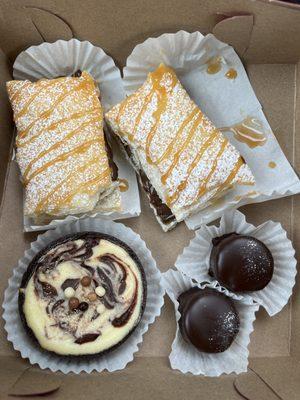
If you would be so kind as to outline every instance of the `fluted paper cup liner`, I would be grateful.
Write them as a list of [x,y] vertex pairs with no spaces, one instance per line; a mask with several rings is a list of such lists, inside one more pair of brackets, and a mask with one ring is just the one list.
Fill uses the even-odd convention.
[[[14,349],[20,352],[23,358],[28,358],[31,364],[38,364],[42,369],[49,368],[52,372],[59,371],[66,373],[72,372],[76,373],[108,370],[110,372],[125,368],[128,363],[132,361],[145,333],[149,327],[160,314],[163,303],[163,297],[164,291],[161,284],[161,275],[151,254],[145,243],[138,234],[122,224],[95,218],[87,218],[57,227],[54,231],[49,231],[39,236],[37,240],[31,244],[31,248],[27,250],[13,272],[13,276],[9,280],[8,287],[5,292],[3,305],[4,311],[3,316],[8,339],[13,345]],[[147,283],[147,297],[145,309],[140,323],[124,343],[112,351],[89,360],[63,357],[43,351],[31,339],[27,334],[21,322],[18,309],[18,292],[23,275],[33,257],[51,242],[66,235],[84,231],[94,231],[104,233],[115,237],[126,243],[136,254],[144,267]]]
[[179,295],[191,288],[196,286],[202,289],[208,287],[218,291],[222,292],[221,288],[214,282],[195,283],[188,277],[178,271],[170,270],[163,274],[162,283],[168,295],[174,304],[177,324],[176,335],[172,345],[172,349],[169,356],[171,367],[184,373],[191,373],[195,375],[203,375],[212,377],[216,377],[222,374],[227,374],[234,373],[238,374],[247,371],[249,353],[248,348],[250,340],[250,335],[253,330],[253,324],[255,320],[255,314],[259,306],[256,304],[250,304],[246,301],[242,299],[238,299],[234,294],[229,293],[228,296],[232,298],[240,318],[240,327],[239,332],[230,347],[222,353],[211,354],[198,351],[192,344],[186,342],[181,335],[178,325],[180,314],[178,310],[179,305],[178,300]]
[[[68,41],[59,40],[54,43],[44,43],[40,45],[30,47],[19,54],[15,61],[13,68],[13,75],[15,79],[35,81],[44,78],[52,79],[61,76],[69,76],[79,70],[89,72],[99,86],[101,95],[101,103],[105,111],[122,100],[125,95],[120,70],[115,64],[112,58],[105,53],[101,48],[94,46],[89,41],[80,41],[76,39],[72,39]],[[140,202],[138,188],[135,174],[132,168],[124,158],[117,146],[113,146],[114,158],[119,170],[119,177],[128,181],[128,190],[121,193],[122,210],[117,212],[90,212],[87,216],[94,217],[100,216],[110,220],[134,217],[140,215]],[[33,231],[50,229],[62,223],[69,222],[64,219],[53,218],[51,222],[46,224],[36,224],[31,218],[24,217],[24,227],[25,231]],[[85,218],[87,214],[79,216],[72,216],[72,219]]]
[[[199,282],[206,281],[215,283],[219,286],[218,282],[208,274],[210,255],[212,248],[212,239],[232,232],[252,236],[261,241],[268,247],[271,252],[274,259],[274,269],[273,276],[269,284],[262,290],[237,294],[239,297],[249,301],[250,299],[265,308],[269,315],[272,316],[279,312],[287,303],[292,293],[292,290],[295,283],[296,267],[295,251],[291,242],[288,238],[286,232],[278,222],[268,221],[258,226],[247,223],[244,215],[238,211],[228,211],[221,218],[219,226],[210,226],[204,225],[197,231],[195,236],[177,259],[175,265],[178,270],[189,277]],[[220,287],[225,294],[229,295],[230,293],[226,288]]]
[[[300,189],[300,181],[281,149],[264,114],[261,106],[254,92],[242,62],[232,47],[220,41],[212,33],[205,36],[198,32],[179,31],[175,33],[166,33],[154,38],[149,38],[135,47],[127,59],[123,77],[125,91],[127,95],[134,93],[145,81],[148,73],[156,69],[161,62],[174,69],[186,91],[217,128],[221,128],[227,138],[238,150],[249,166],[255,178],[255,186],[236,185],[217,201],[213,202],[203,209],[185,220],[189,229],[197,229],[204,223],[208,223],[217,219],[228,209],[237,208],[245,204],[260,202],[299,193]],[[251,147],[237,139],[230,129],[233,125],[242,123],[246,118],[251,118],[259,124],[266,140],[262,146]],[[220,61],[218,73],[208,73],[208,66],[211,59],[216,59]],[[226,74],[233,69],[237,72],[235,79],[228,79]]]

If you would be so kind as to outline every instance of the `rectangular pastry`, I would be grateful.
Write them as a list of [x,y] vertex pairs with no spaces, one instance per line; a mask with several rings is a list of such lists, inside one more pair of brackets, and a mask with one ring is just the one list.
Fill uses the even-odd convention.
[[58,217],[89,212],[98,208],[103,209],[102,202],[106,211],[115,211],[121,208],[120,196],[117,178],[117,171],[112,159],[112,155],[103,132],[103,114],[101,104],[99,100],[99,91],[90,75],[86,72],[82,72],[80,76],[64,77],[53,79],[43,79],[33,83],[29,81],[13,81],[7,82],[7,89],[10,101],[12,105],[15,123],[17,128],[16,147],[16,158],[21,171],[25,192],[24,214],[39,222],[48,216],[54,216]]
[[159,222],[166,231],[172,228],[178,222],[206,207],[220,197],[235,184],[254,185],[254,178],[248,166],[235,148],[211,122],[191,99],[179,81],[175,73],[172,69],[162,64],[153,72],[149,73],[145,82],[138,90],[106,113],[105,118],[110,128],[120,139],[140,178],[141,183],[148,195],[150,202]]

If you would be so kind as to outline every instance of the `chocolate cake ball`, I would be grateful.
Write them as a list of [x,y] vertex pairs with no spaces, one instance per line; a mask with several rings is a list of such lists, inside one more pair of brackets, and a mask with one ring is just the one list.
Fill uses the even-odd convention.
[[143,268],[137,256],[125,243],[111,236],[95,232],[84,232],[64,237],[52,243],[36,255],[29,265],[23,277],[19,293],[19,309],[22,321],[26,330],[39,344],[43,349],[64,356],[77,356],[98,355],[111,350],[126,340],[138,324],[142,316],[146,300],[146,280]]
[[264,243],[253,237],[235,233],[231,233],[220,237],[214,238],[212,242],[213,246],[210,258],[210,265],[209,274],[216,279],[223,286],[234,292],[238,292],[255,291],[263,289],[270,281],[272,277],[274,268],[274,261],[271,253]]
[[234,340],[239,331],[240,322],[239,317],[233,302],[230,298],[215,290],[209,288],[201,289],[197,287],[193,287],[180,295],[178,299],[179,303],[179,311],[181,315],[179,322],[179,327],[184,340],[194,345],[200,352],[215,353],[223,352],[229,348]]

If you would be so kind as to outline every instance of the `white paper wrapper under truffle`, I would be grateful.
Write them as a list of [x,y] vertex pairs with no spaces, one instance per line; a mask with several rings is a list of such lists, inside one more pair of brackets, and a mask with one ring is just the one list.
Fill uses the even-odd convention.
[[[274,270],[272,280],[264,289],[239,295],[241,298],[250,299],[264,307],[270,316],[272,316],[279,312],[287,303],[292,293],[293,286],[295,285],[296,268],[297,262],[295,258],[295,251],[291,242],[287,237],[287,233],[278,222],[268,221],[256,227],[246,222],[245,216],[241,212],[232,210],[225,213],[221,219],[219,226],[210,226],[204,225],[197,231],[195,236],[184,250],[182,254],[178,256],[175,267],[184,274],[199,282],[206,281],[217,283],[217,281],[208,274],[210,255],[212,248],[212,239],[228,233],[234,232],[252,236],[263,242],[270,250],[274,259]],[[222,287],[222,291],[228,295],[229,291]]]
[[[262,110],[261,106],[254,92],[246,72],[240,59],[232,47],[218,40],[211,34],[204,36],[199,32],[189,33],[182,30],[176,33],[164,34],[156,38],[150,38],[135,47],[127,59],[124,71],[124,87],[127,95],[132,94],[145,82],[148,73],[156,69],[160,63],[164,63],[174,69],[184,87],[195,102],[217,127],[229,127],[235,124],[240,124],[245,118],[250,116],[260,121],[267,136],[267,142],[262,146],[251,148],[235,139],[232,133],[224,132],[231,143],[235,146],[246,161],[254,175],[257,183],[253,186],[236,186],[220,199],[186,220],[187,226],[191,229],[197,229],[201,224],[210,222],[220,217],[226,209],[237,208],[245,204],[264,201],[287,196],[300,192],[300,181],[281,149]],[[215,74],[207,74],[208,60],[214,57],[221,57],[221,70]],[[237,71],[237,79],[227,79],[225,75],[231,67]],[[271,161],[276,162],[276,168],[268,167]]]
[[240,321],[240,327],[239,332],[231,345],[225,352],[221,353],[211,354],[198,351],[193,345],[188,343],[183,339],[178,326],[178,322],[180,315],[178,308],[179,304],[177,300],[180,294],[191,288],[196,286],[202,288],[208,287],[216,290],[222,292],[221,288],[214,283],[208,283],[196,284],[189,278],[178,271],[170,270],[163,274],[162,283],[168,295],[174,304],[177,324],[176,336],[172,344],[172,350],[169,356],[171,367],[185,373],[191,373],[195,375],[202,375],[214,377],[224,374],[236,373],[237,374],[247,371],[249,353],[248,348],[250,340],[250,335],[253,330],[253,324],[255,320],[255,314],[259,306],[256,304],[250,304],[246,301],[240,299],[231,293],[227,296],[232,298],[239,315]]
[[[17,57],[13,67],[13,75],[15,79],[35,81],[44,78],[55,78],[61,76],[69,76],[79,70],[89,72],[99,86],[101,95],[101,103],[105,111],[122,100],[125,96],[120,71],[116,66],[112,58],[105,53],[101,48],[94,46],[89,42],[85,41],[82,42],[76,39],[72,39],[68,41],[59,40],[54,43],[44,43],[37,46],[33,46],[22,52]],[[140,215],[140,204],[139,193],[135,173],[120,151],[118,147],[114,145],[114,158],[119,170],[119,178],[126,179],[129,187],[126,192],[121,192],[122,211],[118,212],[96,213],[92,212],[88,214],[91,217],[100,216],[110,220],[134,217]],[[58,225],[65,222],[65,219],[53,219],[49,224],[36,224],[30,218],[24,217],[24,231],[36,231],[54,228]],[[86,214],[81,216],[72,216],[73,219],[83,218],[87,216]]]
[[[60,371],[64,373],[74,372],[75,373],[107,370],[111,372],[125,368],[128,363],[132,361],[144,334],[160,313],[163,302],[163,296],[164,292],[161,283],[161,275],[151,254],[145,243],[140,236],[127,227],[120,223],[116,223],[95,218],[86,218],[67,224],[62,225],[39,236],[37,240],[31,244],[31,248],[27,250],[15,269],[5,292],[3,305],[4,311],[3,316],[8,339],[13,345],[14,349],[20,352],[23,358],[28,358],[31,364],[37,364],[43,369],[48,368],[52,371]],[[145,270],[147,282],[147,298],[144,313],[139,324],[126,341],[115,350],[90,361],[69,359],[41,351],[37,345],[29,338],[21,322],[18,309],[18,290],[24,273],[33,257],[49,243],[63,236],[82,231],[93,231],[105,233],[124,241],[138,256]]]

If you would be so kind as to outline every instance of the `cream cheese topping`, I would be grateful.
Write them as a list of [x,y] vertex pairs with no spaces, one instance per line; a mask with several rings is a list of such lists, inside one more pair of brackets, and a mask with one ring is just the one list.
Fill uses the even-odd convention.
[[[95,354],[110,348],[117,344],[128,335],[138,322],[141,314],[144,292],[141,272],[136,262],[124,248],[106,239],[91,243],[85,240],[80,239],[61,244],[48,251],[39,261],[37,269],[28,282],[24,292],[25,297],[23,306],[23,310],[28,327],[32,330],[37,340],[44,349],[63,355],[72,355]],[[90,283],[87,287],[81,283],[82,277],[90,277]],[[72,297],[66,296],[66,291],[69,287],[75,291]],[[77,308],[70,307],[78,303]],[[96,292],[101,293],[99,297]]]

